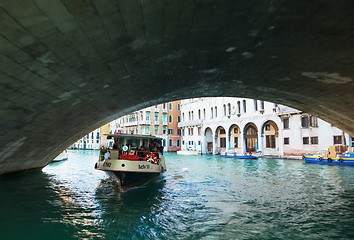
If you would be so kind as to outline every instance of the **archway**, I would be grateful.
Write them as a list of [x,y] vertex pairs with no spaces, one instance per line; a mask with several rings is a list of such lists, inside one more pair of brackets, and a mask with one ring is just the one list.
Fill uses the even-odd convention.
[[258,150],[258,131],[256,125],[253,123],[248,123],[245,127],[244,134],[245,144],[245,148],[246,152],[254,152]]
[[225,151],[227,146],[226,145],[226,132],[224,127],[220,126],[216,128],[215,134],[216,152],[218,153],[223,152]]
[[204,150],[205,148],[205,153],[209,153],[212,154],[213,152],[213,136],[212,131],[209,127],[207,128],[206,128],[204,133],[205,137],[205,146]]
[[262,143],[261,150],[262,151],[264,155],[279,155],[279,149],[278,138],[279,132],[278,134],[279,129],[277,125],[274,121],[270,120],[269,120],[264,123],[262,127],[261,132],[262,140],[261,138]]
[[235,151],[239,150],[241,145],[241,136],[240,138],[241,132],[240,127],[236,124],[234,124],[230,126],[228,134],[229,134],[229,149]]

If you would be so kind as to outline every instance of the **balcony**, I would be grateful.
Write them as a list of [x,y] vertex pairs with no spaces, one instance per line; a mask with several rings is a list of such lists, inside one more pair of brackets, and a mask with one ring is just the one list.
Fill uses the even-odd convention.
[[141,120],[140,122],[139,120],[139,125],[151,125],[151,121],[149,120]]
[[154,125],[159,125],[160,124],[159,121],[154,121]]
[[200,126],[202,124],[202,120],[194,120],[190,121],[186,121],[178,123],[178,127],[183,128],[181,127],[196,126]]
[[124,123],[124,127],[135,126],[139,125],[138,124],[138,121],[131,121],[133,122],[128,122]]
[[149,107],[145,109],[146,111],[151,112],[151,107]]
[[168,110],[167,109],[163,109],[162,113],[163,112],[164,113],[168,113]]
[[163,125],[166,126],[168,125],[168,122],[167,121],[163,121]]

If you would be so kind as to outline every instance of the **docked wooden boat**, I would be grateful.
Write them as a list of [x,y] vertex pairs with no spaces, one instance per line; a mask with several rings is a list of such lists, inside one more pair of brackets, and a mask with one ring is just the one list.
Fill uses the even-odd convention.
[[52,160],[52,162],[56,162],[63,161],[68,159],[68,154],[66,148],[65,150]]
[[238,154],[234,152],[224,152],[220,153],[220,156],[223,157],[229,158],[246,159],[258,159],[258,152],[254,153],[244,154]]
[[337,156],[333,158],[329,157],[324,157],[320,155],[316,155],[306,154],[303,156],[303,159],[308,163],[318,163],[322,164],[341,165],[349,165],[354,166],[354,153],[341,153],[343,154],[338,154]]
[[100,149],[99,160],[95,165],[95,169],[105,171],[111,178],[117,182],[120,189],[124,190],[131,187],[143,184],[158,176],[166,170],[165,159],[163,155],[163,151],[159,144],[161,145],[162,139],[157,137],[145,135],[115,134],[106,135],[108,139],[114,139],[113,149]]

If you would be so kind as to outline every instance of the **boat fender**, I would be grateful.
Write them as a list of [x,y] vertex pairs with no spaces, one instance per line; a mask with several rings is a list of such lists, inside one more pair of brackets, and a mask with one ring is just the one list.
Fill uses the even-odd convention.
[[328,162],[332,162],[332,159],[330,158],[327,159]]
[[324,159],[321,157],[320,156],[319,161],[322,161]]
[[157,164],[157,158],[155,154],[151,153],[149,154],[147,154],[144,159],[144,161],[150,162],[156,164]]
[[341,158],[340,157],[338,161],[340,162],[343,162],[343,159]]

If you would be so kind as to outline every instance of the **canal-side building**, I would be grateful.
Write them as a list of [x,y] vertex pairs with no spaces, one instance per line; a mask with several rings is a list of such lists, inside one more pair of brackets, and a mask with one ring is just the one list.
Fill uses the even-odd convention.
[[100,147],[105,147],[109,146],[105,135],[109,133],[110,131],[110,125],[109,123],[89,133],[76,142],[69,147],[72,149],[95,150],[102,148]]
[[175,152],[180,150],[181,148],[181,130],[178,126],[178,124],[181,120],[181,101],[179,100],[180,101],[169,102],[168,105],[168,121],[167,142],[167,151],[171,152]]
[[182,129],[182,150],[193,150],[204,153],[211,153],[216,154],[225,151],[234,151],[238,153],[262,151],[263,155],[278,156],[296,156],[308,152],[317,152],[323,149],[327,149],[330,145],[339,144],[345,140],[349,145],[352,140],[348,134],[344,134],[341,130],[322,120],[301,111],[273,103],[258,100],[243,98],[233,98],[221,97],[219,98],[198,98],[186,100],[182,100],[182,116],[179,125]]
[[177,151],[181,140],[179,135],[177,120],[180,119],[180,101],[175,101],[161,104],[153,106],[136,111],[117,119],[111,122],[110,127],[111,125],[110,132],[113,133],[118,133],[120,132],[130,134],[152,135],[163,138],[163,146],[165,147],[164,151]]

